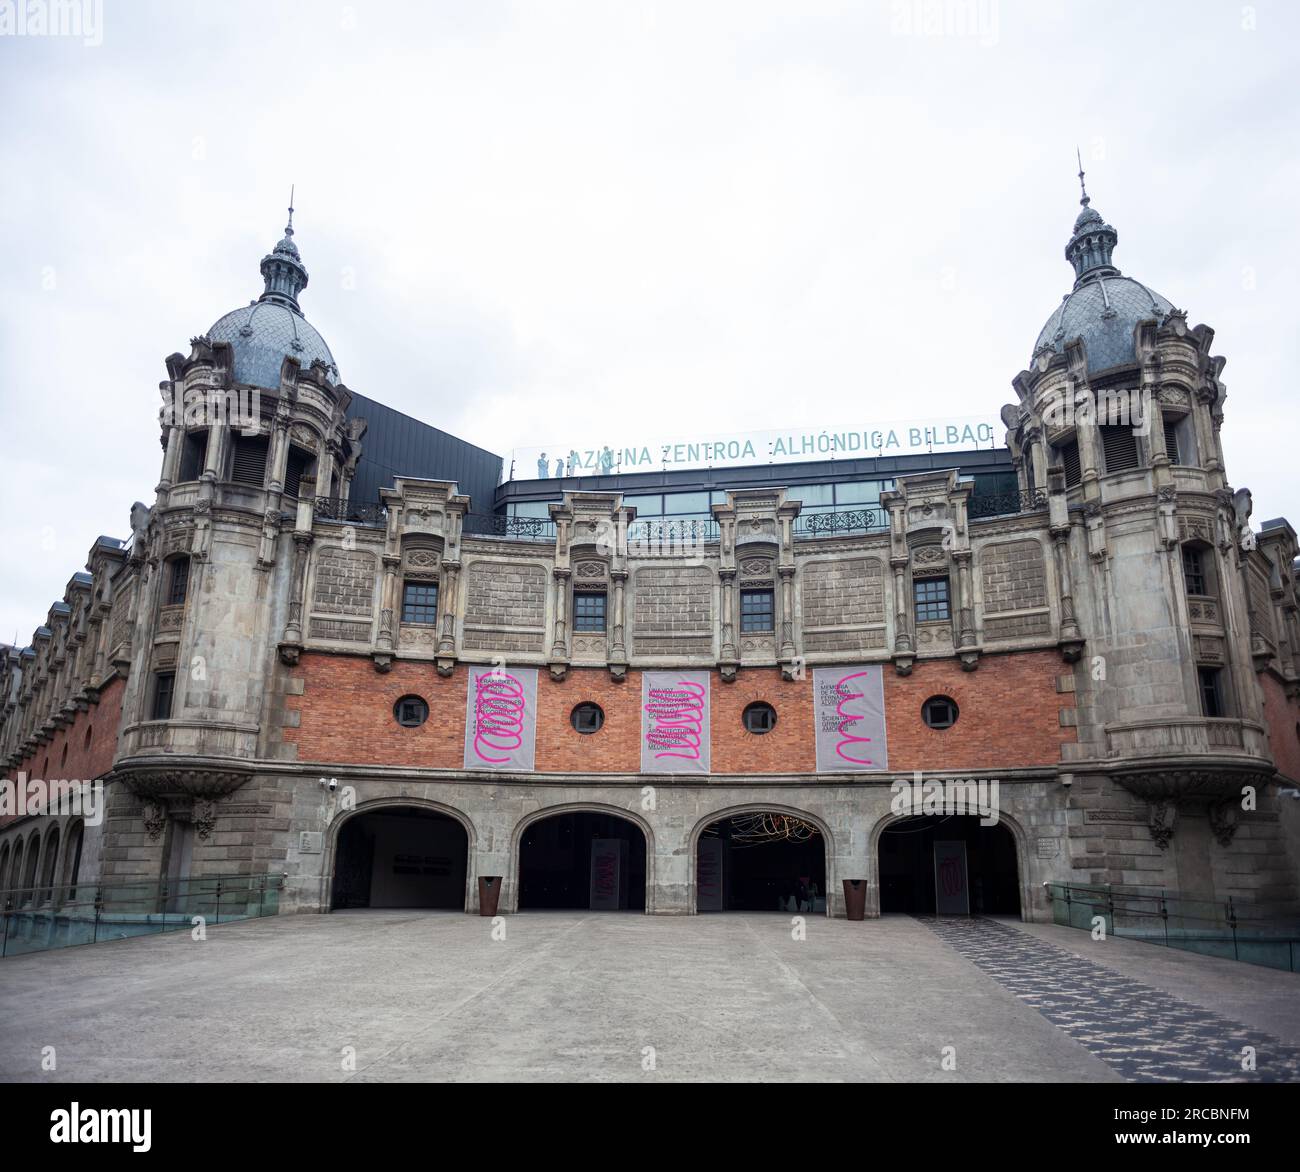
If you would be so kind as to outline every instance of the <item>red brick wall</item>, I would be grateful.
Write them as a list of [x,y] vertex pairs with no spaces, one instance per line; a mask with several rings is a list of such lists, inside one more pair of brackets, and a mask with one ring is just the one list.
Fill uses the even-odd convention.
[[1271,752],[1280,773],[1293,784],[1300,784],[1300,705],[1287,699],[1283,685],[1273,677],[1266,673],[1259,676],[1264,696],[1264,711]]
[[[43,780],[94,780],[109,771],[116,755],[118,731],[125,680],[116,677],[102,692],[99,703],[76,715],[71,724],[55,732],[51,740],[5,775],[12,780],[21,771],[31,778]],[[13,819],[0,817],[0,826]],[[66,762],[63,756],[65,747],[67,751]],[[87,744],[87,730],[91,736]]]
[[[1060,725],[1060,708],[1074,708],[1074,693],[1057,693],[1054,679],[1070,672],[1054,651],[983,657],[976,673],[963,672],[955,661],[920,662],[909,677],[899,677],[887,663],[884,670],[890,769],[898,770],[976,769],[1057,763],[1061,743],[1076,740],[1075,728]],[[286,707],[300,711],[300,727],[284,729],[284,742],[297,744],[299,760],[458,769],[462,768],[467,669],[460,665],[451,678],[438,677],[431,664],[397,660],[389,674],[377,674],[368,658],[311,653],[304,655],[296,673],[304,680],[304,695],[286,697]],[[639,768],[641,673],[629,670],[627,682],[616,685],[604,669],[574,670],[559,684],[539,670],[536,767],[539,772],[636,772]],[[712,764],[714,773],[812,773],[815,769],[812,679],[784,683],[775,669],[743,669],[733,685],[712,674]],[[954,698],[961,714],[953,729],[935,732],[924,725],[920,713],[922,702],[938,692]],[[392,708],[398,698],[413,692],[430,704],[430,719],[418,729],[403,729],[394,722]],[[774,731],[761,737],[746,732],[741,722],[742,709],[757,699],[771,703],[779,716]],[[570,724],[571,709],[585,700],[601,705],[606,725],[596,735],[579,735]]]

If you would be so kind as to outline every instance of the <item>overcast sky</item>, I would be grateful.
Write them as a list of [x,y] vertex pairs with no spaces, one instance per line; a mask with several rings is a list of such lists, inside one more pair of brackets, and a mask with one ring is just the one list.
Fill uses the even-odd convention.
[[[1292,3],[871,2],[859,4],[676,2],[378,3],[103,0],[102,41],[0,35],[0,422],[1,640],[28,639],[100,533],[126,537],[131,502],[152,502],[160,465],[157,418],[164,357],[263,290],[257,264],[282,233],[290,183],[297,184],[296,238],[311,276],[301,307],[329,342],[346,385],[489,449],[634,435],[652,438],[944,415],[996,414],[1073,275],[1062,251],[1079,206],[1074,147],[1082,147],[1093,204],[1120,233],[1115,263],[1215,329],[1229,395],[1223,436],[1231,482],[1254,490],[1255,520],[1300,512],[1296,478],[1299,19]],[[944,10],[978,19],[943,29]]]

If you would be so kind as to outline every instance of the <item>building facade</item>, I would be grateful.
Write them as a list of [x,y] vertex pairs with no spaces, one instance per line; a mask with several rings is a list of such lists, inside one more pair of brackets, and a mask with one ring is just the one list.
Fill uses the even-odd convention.
[[[490,504],[460,491],[465,475],[483,484],[485,454],[472,448],[456,472],[442,438],[372,497],[352,494],[368,433],[327,347],[297,304],[308,277],[290,229],[261,266],[266,291],[165,362],[162,469],[153,504],[132,509],[130,539],[100,538],[28,646],[2,651],[0,746],[8,777],[103,779],[104,820],[12,814],[0,826],[0,883],[11,905],[56,903],[78,885],[269,872],[283,877],[282,911],[364,906],[479,907],[478,878],[501,878],[501,909],[587,906],[664,914],[788,908],[844,913],[843,879],[866,882],[868,913],[968,909],[1045,916],[1045,882],[1107,883],[1293,906],[1297,900],[1300,667],[1295,531],[1281,519],[1251,529],[1249,492],[1230,488],[1219,439],[1226,396],[1211,331],[1112,265],[1117,236],[1085,199],[1066,250],[1076,283],[1043,329],[1003,416],[1006,448],[956,459],[714,471],[708,480],[620,477],[503,486]],[[951,805],[960,794],[980,794],[979,813]]]

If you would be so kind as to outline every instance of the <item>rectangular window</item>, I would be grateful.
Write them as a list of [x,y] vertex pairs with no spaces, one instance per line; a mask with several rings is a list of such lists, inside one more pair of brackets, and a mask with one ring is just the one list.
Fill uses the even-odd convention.
[[659,494],[651,495],[625,496],[623,504],[637,508],[637,519],[655,518],[662,516],[664,512],[663,496]]
[[874,505],[878,504],[880,495],[887,483],[879,480],[870,480],[857,482],[839,483],[834,486],[836,504],[842,506],[846,505],[853,506]]
[[1113,425],[1099,427],[1104,455],[1106,473],[1112,473],[1137,468],[1139,464],[1137,438],[1130,427]]
[[574,594],[574,630],[581,632],[604,632],[606,628],[606,592],[594,592],[582,591]]
[[186,434],[184,438],[178,475],[178,482],[189,482],[198,480],[204,468],[207,452],[208,432],[204,430]]
[[741,590],[741,632],[774,632],[774,593],[772,589]]
[[235,436],[231,476],[232,481],[260,487],[264,486],[268,448],[268,440],[264,437]]
[[162,672],[155,675],[153,699],[151,714],[151,720],[166,720],[170,718],[172,709],[175,683],[175,672]]
[[301,479],[311,465],[313,460],[312,456],[308,453],[295,447],[291,447],[287,459],[284,486],[284,493],[288,496],[296,498],[300,495]]
[[432,624],[437,622],[438,588],[436,583],[422,582],[405,582],[403,588],[402,615],[401,622],[406,623],[425,623]]
[[915,580],[913,584],[915,609],[916,622],[946,621],[950,619],[949,578],[944,577]]
[[1178,426],[1179,420],[1175,417],[1163,416],[1163,427],[1166,453],[1171,463],[1176,465],[1182,463],[1178,443]]
[[1058,451],[1064,471],[1066,487],[1077,487],[1081,482],[1081,465],[1079,449],[1077,440],[1072,440],[1059,447]]
[[550,519],[549,508],[551,501],[520,501],[509,504],[508,515],[520,517]]
[[711,517],[709,492],[697,492],[695,493],[666,493],[662,501],[665,516],[683,515]]
[[1221,682],[1221,668],[1197,667],[1203,715],[1208,718],[1222,717],[1227,715]]
[[1186,591],[1190,595],[1208,595],[1203,551],[1199,549],[1184,547],[1182,552]]
[[835,485],[827,484],[819,485],[799,485],[791,486],[787,492],[787,499],[800,501],[804,505],[805,511],[810,507],[817,506],[831,506],[834,502]]
[[167,605],[173,606],[182,605],[186,602],[190,566],[189,559],[181,557],[171,562],[171,570],[167,596]]

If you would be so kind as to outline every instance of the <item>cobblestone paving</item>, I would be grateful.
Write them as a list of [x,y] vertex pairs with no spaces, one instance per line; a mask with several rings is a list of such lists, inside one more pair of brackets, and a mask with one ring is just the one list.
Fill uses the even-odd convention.
[[[1275,1038],[1118,973],[1006,925],[978,917],[917,917],[955,950],[1128,1080],[1149,1082],[1300,1081],[1300,1050]],[[1254,1047],[1256,1070],[1242,1070],[1244,1047]]]

